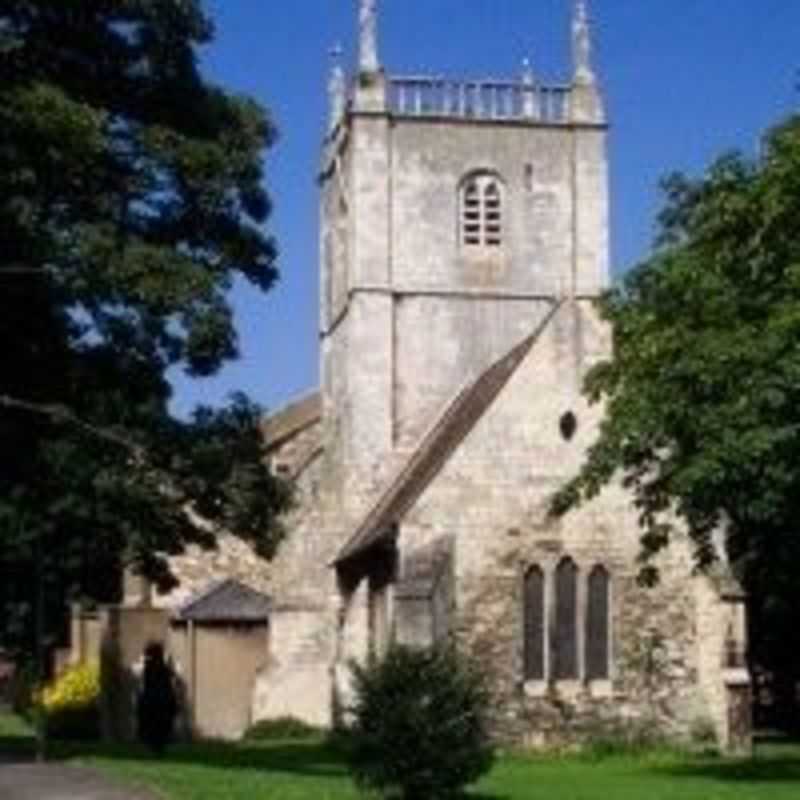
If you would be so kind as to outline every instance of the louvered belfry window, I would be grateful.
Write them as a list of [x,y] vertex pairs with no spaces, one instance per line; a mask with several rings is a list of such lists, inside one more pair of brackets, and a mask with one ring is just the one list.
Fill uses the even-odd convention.
[[586,677],[591,680],[607,679],[609,675],[610,653],[610,579],[608,571],[599,564],[593,568],[588,579],[586,629]]
[[570,680],[579,678],[577,624],[577,586],[578,570],[574,560],[565,557],[557,566],[555,581],[555,624],[553,639],[554,678],[558,680]]
[[479,174],[468,179],[461,189],[461,244],[468,248],[500,248],[503,243],[503,193],[502,186],[498,178],[490,174]]
[[543,570],[537,566],[533,566],[526,572],[524,580],[524,676],[525,680],[541,681],[545,679],[545,578]]

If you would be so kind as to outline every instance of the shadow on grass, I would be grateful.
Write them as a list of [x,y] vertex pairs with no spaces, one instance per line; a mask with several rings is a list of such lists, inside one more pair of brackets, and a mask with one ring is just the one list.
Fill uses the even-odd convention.
[[153,763],[176,764],[226,770],[254,770],[263,772],[284,773],[298,776],[335,778],[347,776],[347,771],[341,756],[335,749],[323,742],[271,742],[262,744],[211,742],[180,743],[172,745],[162,757],[155,757],[145,748],[138,745],[119,745],[99,743],[55,743],[51,749],[52,757],[57,759],[100,758],[107,760],[144,761]]
[[[154,763],[192,765],[223,769],[247,769],[303,775],[311,777],[345,777],[347,772],[341,752],[325,741],[273,741],[261,743],[244,742],[236,743],[205,741],[173,744],[162,757],[155,757],[144,747],[138,744],[116,744],[100,742],[78,742],[50,741],[47,745],[47,759],[53,761],[99,758],[104,760],[143,761]],[[0,763],[28,761],[35,757],[35,739],[31,733],[4,733],[0,737]]]
[[[99,758],[107,761],[144,762],[153,764],[193,766],[224,770],[251,770],[263,772],[281,773],[312,778],[346,778],[348,774],[341,752],[324,741],[298,741],[269,741],[265,743],[200,741],[172,744],[163,756],[157,758],[146,748],[138,744],[119,744],[99,742],[78,742],[50,741],[47,747],[47,760],[52,762]],[[0,736],[0,763],[20,762],[32,760],[35,754],[35,739],[31,736]]]
[[[341,750],[324,741],[306,741],[269,741],[262,743],[243,742],[235,743],[206,741],[173,744],[161,758],[154,757],[148,750],[137,744],[110,744],[94,742],[50,742],[48,749],[48,761],[55,762],[98,758],[104,760],[149,762],[153,764],[193,766],[224,770],[247,770],[287,774],[300,778],[349,778]],[[35,751],[35,740],[29,736],[0,736],[0,762],[26,761],[33,758]],[[467,793],[464,800],[506,800],[498,795],[481,793]]]
[[704,778],[726,783],[770,784],[779,783],[797,783],[800,788],[800,746],[783,744],[758,747],[752,758],[702,760],[658,766],[653,769],[660,774],[677,778],[687,777],[696,778]]

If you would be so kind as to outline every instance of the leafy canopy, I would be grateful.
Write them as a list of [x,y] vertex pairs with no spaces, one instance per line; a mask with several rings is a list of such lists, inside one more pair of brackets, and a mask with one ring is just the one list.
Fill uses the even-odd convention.
[[0,603],[12,629],[31,632],[32,576],[43,569],[48,603],[59,609],[70,595],[113,600],[122,566],[132,565],[166,587],[172,580],[162,554],[178,553],[189,543],[213,544],[213,536],[188,523],[186,506],[248,538],[265,556],[273,552],[281,533],[274,520],[288,502],[287,489],[264,468],[258,434],[260,410],[243,397],[222,411],[202,410],[188,423],[170,418],[168,370],[182,369],[194,376],[211,375],[238,351],[228,292],[238,278],[266,292],[276,280],[276,244],[262,227],[271,207],[263,186],[262,151],[275,141],[275,128],[264,110],[253,100],[232,94],[206,80],[198,68],[199,48],[211,42],[214,28],[197,0],[0,0],[0,330],[4,359],[0,382]]
[[[619,473],[632,492],[644,526],[644,561],[667,545],[676,516],[688,529],[700,567],[715,559],[715,531],[723,531],[726,550],[751,585],[798,555],[797,521],[800,517],[800,227],[800,118],[794,117],[773,130],[765,139],[760,156],[753,161],[735,154],[719,159],[701,179],[693,180],[677,174],[665,181],[666,205],[661,215],[659,245],[654,254],[602,300],[601,311],[614,330],[614,356],[592,369],[584,387],[591,400],[605,402],[606,418],[579,474],[556,496],[553,510],[559,514],[597,493]],[[652,581],[657,575],[649,561],[642,576]]]

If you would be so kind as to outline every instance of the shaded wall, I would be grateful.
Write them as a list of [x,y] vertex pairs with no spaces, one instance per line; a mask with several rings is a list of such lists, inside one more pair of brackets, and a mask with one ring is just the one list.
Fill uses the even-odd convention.
[[101,631],[101,685],[102,689],[101,722],[104,739],[116,741],[134,741],[137,735],[136,714],[136,703],[144,651],[149,643],[160,643],[167,651],[169,636],[167,612],[158,609],[140,608],[111,607],[103,610],[100,615]]

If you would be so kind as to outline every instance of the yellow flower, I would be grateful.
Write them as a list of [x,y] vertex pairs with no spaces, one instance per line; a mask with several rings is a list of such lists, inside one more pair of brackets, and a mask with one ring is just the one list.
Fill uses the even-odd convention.
[[100,672],[99,665],[95,663],[82,663],[68,668],[62,675],[53,682],[45,686],[41,693],[41,701],[45,711],[49,715],[67,710],[81,710],[92,706],[98,701],[100,693]]

